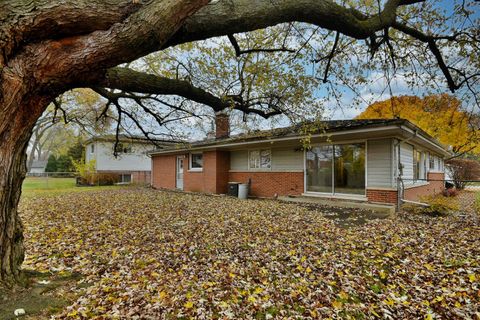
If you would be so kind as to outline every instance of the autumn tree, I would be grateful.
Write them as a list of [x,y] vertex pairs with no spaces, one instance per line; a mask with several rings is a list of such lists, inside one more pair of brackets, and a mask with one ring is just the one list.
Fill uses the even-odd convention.
[[457,155],[462,155],[466,153],[480,153],[480,115],[470,112],[463,108],[460,100],[448,94],[443,94],[439,95],[432,95],[421,98],[416,96],[407,96],[393,97],[387,100],[371,104],[356,118],[361,119],[374,119],[378,118],[382,119],[403,118],[408,120],[415,124],[445,145],[452,146],[452,151]]
[[76,89],[65,93],[55,99],[47,108],[34,126],[32,136],[29,142],[27,168],[30,168],[34,159],[41,160],[46,160],[52,152],[57,156],[67,153],[69,145],[77,143],[79,138],[103,133],[110,129],[111,125],[111,117],[104,116],[99,119],[103,106],[103,102],[100,96],[90,89]]
[[[459,0],[452,13],[441,12],[431,0],[349,1],[344,5],[328,0],[237,0],[233,1],[183,0],[162,0],[64,1],[58,2],[5,0],[0,3],[0,167],[0,277],[2,285],[13,285],[21,279],[20,267],[24,256],[22,223],[16,210],[25,173],[25,151],[35,123],[50,103],[62,93],[75,88],[91,88],[108,99],[103,114],[114,109],[117,123],[128,121],[136,125],[138,120],[124,101],[133,101],[136,107],[163,126],[167,119],[145,101],[158,96],[180,97],[214,112],[230,109],[266,117],[287,111],[289,107],[276,101],[273,90],[268,90],[271,103],[259,103],[238,91],[234,94],[213,93],[187,78],[161,73],[146,73],[125,64],[157,51],[171,50],[184,44],[226,35],[238,55],[250,55],[252,51],[236,40],[243,33],[287,23],[298,37],[285,47],[293,50],[291,60],[311,46],[315,53],[311,58],[314,76],[330,89],[335,81],[350,86],[364,82],[366,70],[375,70],[391,75],[397,70],[409,71],[412,79],[436,83],[441,75],[450,91],[469,91],[476,97],[479,63],[478,54],[478,23],[472,15],[475,3]],[[182,106],[170,101],[162,101],[172,112]],[[277,48],[261,47],[254,50],[267,52]],[[456,54],[454,60],[444,54],[447,50]],[[310,72],[306,66],[297,76]],[[189,55],[188,46],[181,54]]]

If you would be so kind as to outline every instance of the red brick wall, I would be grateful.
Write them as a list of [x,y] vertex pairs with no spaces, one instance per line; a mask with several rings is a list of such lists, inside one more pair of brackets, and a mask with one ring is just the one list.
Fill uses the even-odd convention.
[[261,197],[272,197],[276,195],[298,195],[304,193],[304,176],[303,172],[230,172],[229,177],[229,181],[236,182],[247,183],[250,177],[252,185],[251,183],[250,195]]
[[146,184],[150,184],[151,182],[151,171],[133,171],[132,174],[132,182],[135,183]]
[[159,155],[152,157],[152,169],[153,181],[152,186],[155,188],[160,188],[175,189],[176,185],[176,155]]
[[426,196],[437,194],[442,192],[444,188],[444,173],[428,173],[427,178],[429,180],[442,180],[440,181],[429,181],[430,184],[417,187],[410,188],[405,190],[404,194],[404,198],[407,200],[416,201],[420,200],[421,197]]
[[226,193],[228,188],[228,183],[230,163],[230,155],[228,151],[211,151],[204,153],[204,157],[205,163],[204,167],[205,177],[204,175],[205,183],[205,191],[212,193]]
[[225,151],[207,151],[203,153],[203,170],[199,172],[193,171],[188,171],[188,160],[186,163],[186,167],[184,173],[184,191],[215,193],[227,193],[228,175],[230,162],[229,161],[229,152]]
[[371,189],[367,189],[366,194],[367,192],[367,198],[369,202],[373,202],[388,203],[396,204],[397,202],[397,191],[395,190],[391,190]]

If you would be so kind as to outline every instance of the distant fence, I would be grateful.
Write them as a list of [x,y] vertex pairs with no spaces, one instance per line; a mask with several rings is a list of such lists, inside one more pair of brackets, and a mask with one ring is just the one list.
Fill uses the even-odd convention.
[[42,172],[44,173],[29,172],[28,174],[27,172],[27,177],[33,177],[52,178],[74,178],[78,176],[78,173],[74,172]]

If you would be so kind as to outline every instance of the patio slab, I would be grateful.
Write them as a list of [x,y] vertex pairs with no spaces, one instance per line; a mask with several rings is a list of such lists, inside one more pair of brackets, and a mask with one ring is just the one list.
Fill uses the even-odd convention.
[[333,199],[323,198],[311,196],[282,196],[277,199],[281,201],[300,203],[307,204],[312,204],[324,206],[328,206],[344,208],[349,208],[365,210],[371,211],[373,215],[377,216],[377,218],[385,218],[395,213],[396,209],[394,205],[377,204],[364,202],[359,202],[348,200]]

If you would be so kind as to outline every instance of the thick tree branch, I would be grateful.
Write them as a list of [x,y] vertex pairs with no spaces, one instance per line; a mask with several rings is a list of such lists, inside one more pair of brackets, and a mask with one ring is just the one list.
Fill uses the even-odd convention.
[[[8,62],[8,73],[22,73],[34,78],[30,80],[40,88],[55,95],[60,92],[75,86],[80,78],[99,77],[105,69],[112,67],[125,62],[129,62],[158,49],[174,34],[183,23],[186,18],[208,3],[208,0],[165,0],[150,2],[121,22],[112,25],[107,31],[96,31],[86,35],[46,41],[25,46],[22,51]],[[34,70],[30,70],[26,65],[34,65]],[[75,77],[70,76],[75,73]]]
[[395,20],[398,6],[409,4],[404,0],[387,0],[383,10],[378,14],[369,17],[357,10],[344,7],[332,1],[324,0],[298,0],[294,1],[288,0],[236,0],[235,2],[225,1],[220,1],[207,5],[189,18],[178,32],[167,42],[166,47],[192,41],[203,40],[208,38],[256,30],[287,22],[306,22],[330,30],[337,31],[348,36],[358,39],[365,39],[376,32],[390,26]]
[[7,61],[23,44],[31,42],[39,42],[43,40],[56,39],[87,34],[99,30],[107,30],[114,24],[122,21],[142,7],[138,2],[129,0],[119,0],[59,1],[41,0],[33,1],[3,0],[0,4],[0,47],[2,51],[0,55],[0,66],[2,61]]
[[[276,104],[272,102],[262,104],[258,102],[245,102],[240,99],[235,99],[232,97],[220,98],[205,90],[194,86],[190,83],[183,80],[171,79],[151,74],[144,73],[125,68],[113,68],[108,70],[103,80],[85,85],[92,87],[100,94],[108,97],[105,92],[94,87],[104,87],[129,92],[137,92],[146,94],[161,95],[174,95],[183,97],[195,102],[211,107],[216,112],[231,108],[242,111],[246,113],[253,113],[265,118],[280,114],[281,112]],[[129,98],[135,100],[133,95],[119,94],[115,98]],[[267,105],[269,111],[260,110],[253,106]],[[109,93],[109,97],[113,99],[113,93]],[[151,99],[153,97],[142,97]]]

